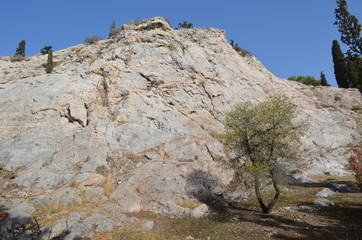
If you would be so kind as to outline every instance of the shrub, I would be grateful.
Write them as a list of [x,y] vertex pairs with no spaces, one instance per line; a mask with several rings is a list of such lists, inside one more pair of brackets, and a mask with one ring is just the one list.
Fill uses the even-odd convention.
[[84,42],[88,44],[92,44],[98,41],[102,40],[102,38],[97,35],[93,35],[93,36],[88,37],[83,40]]
[[253,55],[250,52],[246,50],[241,48],[237,43],[236,45],[232,39],[230,42],[230,44],[236,52],[237,51],[242,57],[251,56]]
[[354,148],[353,153],[348,159],[349,164],[355,175],[356,181],[361,191],[362,191],[362,147],[359,147],[355,149]]
[[193,28],[193,24],[191,23],[187,23],[189,22],[185,21],[182,23],[178,23],[178,29],[189,29]]
[[292,76],[287,79],[290,80],[302,83],[306,85],[319,86],[321,85],[321,80],[318,80],[316,79],[312,76]]

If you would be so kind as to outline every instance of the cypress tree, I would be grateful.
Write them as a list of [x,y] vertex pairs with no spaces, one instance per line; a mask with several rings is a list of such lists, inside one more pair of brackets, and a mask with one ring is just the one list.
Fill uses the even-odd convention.
[[114,20],[113,20],[110,26],[109,34],[108,37],[109,39],[113,37],[112,36],[114,35],[114,32],[116,28],[116,24]]
[[26,43],[25,40],[21,40],[19,43],[18,48],[16,50],[15,55],[17,55],[25,57],[25,47]]
[[334,40],[332,46],[332,54],[334,66],[334,70],[335,78],[337,83],[340,88],[349,88],[350,86],[346,74],[346,70],[347,70],[345,57],[343,53],[337,40]]
[[335,9],[335,14],[336,20],[334,24],[338,26],[338,30],[341,34],[341,41],[347,45],[348,45],[352,53],[362,55],[362,39],[360,35],[362,27],[357,18],[348,12],[348,6],[346,0],[337,0],[337,7],[339,7]]
[[330,86],[327,81],[325,74],[324,75],[323,70],[320,75],[320,78],[321,86]]
[[46,73],[48,73],[48,74],[52,72],[54,66],[53,61],[53,53],[51,49],[48,54],[47,62],[46,67]]

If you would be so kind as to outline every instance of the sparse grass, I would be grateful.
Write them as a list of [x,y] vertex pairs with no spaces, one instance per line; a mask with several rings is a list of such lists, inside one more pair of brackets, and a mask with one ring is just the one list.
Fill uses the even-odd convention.
[[172,43],[168,45],[168,49],[171,51],[177,51],[177,49],[173,43]]
[[186,203],[185,203],[178,205],[185,208],[194,209],[201,205],[201,203],[197,202],[188,202]]

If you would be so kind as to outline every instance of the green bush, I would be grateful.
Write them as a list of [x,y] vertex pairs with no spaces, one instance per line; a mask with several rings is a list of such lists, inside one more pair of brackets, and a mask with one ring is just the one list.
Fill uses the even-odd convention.
[[93,36],[88,37],[83,40],[84,42],[88,44],[92,44],[98,41],[102,40],[102,38],[97,35],[93,35]]

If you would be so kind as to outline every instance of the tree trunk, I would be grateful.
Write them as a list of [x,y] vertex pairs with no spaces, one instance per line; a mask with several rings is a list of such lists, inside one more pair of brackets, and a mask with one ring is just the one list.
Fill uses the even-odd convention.
[[260,189],[260,183],[258,177],[259,176],[254,176],[254,183],[255,193],[260,206],[262,209],[263,213],[268,213],[268,207],[265,205],[263,200],[261,196]]
[[262,198],[260,191],[260,184],[259,180],[257,176],[254,176],[254,183],[255,193],[260,206],[264,214],[270,214],[273,208],[277,202],[281,193],[278,182],[275,178],[273,174],[272,175],[272,180],[273,186],[275,190],[275,194],[273,200],[266,206]]

